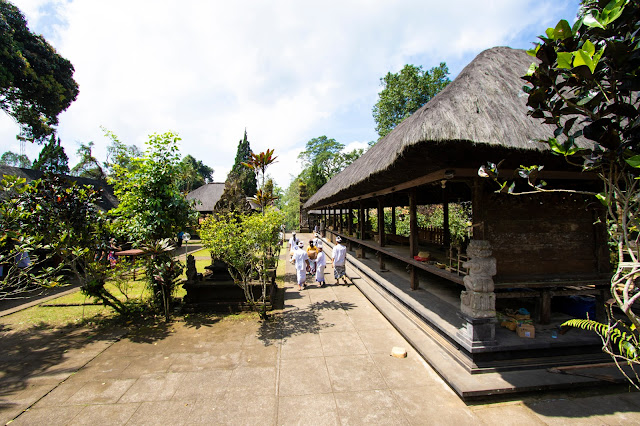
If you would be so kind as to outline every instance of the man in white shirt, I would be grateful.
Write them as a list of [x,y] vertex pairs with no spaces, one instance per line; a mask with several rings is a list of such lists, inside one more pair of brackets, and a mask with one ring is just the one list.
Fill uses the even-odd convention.
[[340,278],[342,278],[345,285],[348,285],[346,274],[346,269],[345,265],[346,257],[346,246],[342,245],[342,239],[338,236],[336,239],[336,244],[333,249],[333,256],[334,276],[336,280],[336,284],[340,284]]
[[305,251],[303,241],[299,241],[298,244],[299,249],[293,251],[293,261],[294,261],[297,274],[297,283],[299,287],[299,290],[303,290],[305,286],[306,278],[306,271],[309,266],[309,260],[306,249]]

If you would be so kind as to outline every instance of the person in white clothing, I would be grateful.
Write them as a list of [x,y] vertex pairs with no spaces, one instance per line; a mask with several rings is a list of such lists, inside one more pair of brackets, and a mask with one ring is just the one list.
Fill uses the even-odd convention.
[[298,244],[299,249],[294,250],[293,257],[297,274],[297,283],[299,287],[299,290],[303,290],[305,286],[306,278],[306,271],[309,266],[309,259],[306,250],[304,250],[304,245],[302,241],[299,241]]
[[325,285],[324,272],[326,265],[326,257],[323,251],[323,247],[318,247],[318,253],[316,261],[316,282],[318,282],[320,287],[322,287]]
[[289,251],[293,251],[296,246],[297,248],[298,242],[298,241],[295,230],[294,232],[293,230],[291,238],[289,240]]
[[342,245],[342,239],[338,236],[336,239],[336,244],[333,249],[333,256],[334,276],[336,280],[336,284],[340,284],[340,278],[342,278],[345,285],[348,285],[346,274],[346,268],[345,264],[346,258],[346,246]]

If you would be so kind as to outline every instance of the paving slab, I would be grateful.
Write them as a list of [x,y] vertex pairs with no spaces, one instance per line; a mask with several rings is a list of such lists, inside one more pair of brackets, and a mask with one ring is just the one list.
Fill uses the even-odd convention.
[[[0,424],[106,424],[148,425],[161,424],[324,425],[385,424],[436,425],[585,424],[624,425],[640,423],[640,392],[617,392],[593,390],[589,393],[537,394],[524,399],[470,405],[462,401],[410,344],[371,303],[356,286],[309,287],[298,293],[292,280],[292,266],[287,263],[284,310],[274,313],[278,320],[265,322],[253,320],[209,320],[205,317],[187,316],[169,324],[140,327],[124,335],[87,339],[92,333],[83,329],[70,332],[68,341],[63,332],[46,330],[9,336],[10,345],[0,345]],[[389,356],[393,346],[404,346],[409,353],[406,359]],[[498,375],[495,379],[529,381],[526,375]],[[327,269],[327,281],[333,282],[330,265]],[[447,357],[434,349],[433,356]]]

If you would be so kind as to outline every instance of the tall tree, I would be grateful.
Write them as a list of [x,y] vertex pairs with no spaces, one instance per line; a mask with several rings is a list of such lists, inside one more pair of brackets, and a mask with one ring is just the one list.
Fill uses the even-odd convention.
[[135,158],[139,158],[143,156],[142,150],[137,145],[127,145],[120,141],[115,133],[103,127],[101,127],[106,137],[111,140],[110,144],[107,147],[107,155],[104,164],[108,176],[112,178],[116,176],[116,169],[120,168],[122,169],[129,170],[133,167]]
[[94,144],[92,141],[87,144],[81,144],[77,152],[80,158],[79,162],[71,169],[71,175],[79,177],[82,177],[100,180],[106,180],[106,175],[99,161],[93,156],[92,151]]
[[216,210],[233,211],[244,211],[250,208],[246,198],[253,196],[257,193],[257,182],[256,177],[252,170],[241,164],[250,162],[252,158],[252,151],[247,136],[247,132],[245,130],[243,139],[239,141],[234,164],[225,182],[225,188],[222,196],[216,206]]
[[196,160],[192,155],[187,155],[181,160],[180,165],[179,186],[182,192],[188,192],[212,181],[213,169],[205,164],[200,160]]
[[252,150],[251,149],[250,144],[247,138],[247,132],[245,130],[243,139],[239,141],[236,155],[233,167],[229,175],[229,179],[232,177],[240,182],[240,187],[246,196],[253,196],[257,190],[257,181],[253,172],[242,164],[251,161]]
[[28,28],[26,20],[18,8],[6,0],[0,0],[0,107],[21,126],[21,137],[30,140],[42,141],[53,132],[53,127],[58,124],[58,115],[69,107],[78,95],[78,85],[73,78],[74,68],[70,62],[58,54],[55,50],[42,36],[33,34]]
[[11,151],[5,151],[0,158],[0,165],[4,165],[9,166],[24,168],[31,168],[32,164],[28,157],[24,155],[17,154]]
[[69,174],[70,171],[68,163],[68,158],[61,144],[60,138],[56,138],[54,133],[48,143],[44,145],[38,157],[33,164],[33,169],[44,171],[57,174]]
[[298,178],[305,183],[310,195],[314,194],[321,187],[330,179],[358,158],[364,153],[364,149],[355,149],[349,152],[343,152],[344,148],[343,144],[338,142],[334,139],[323,135],[312,139],[306,143],[305,150],[300,153],[298,157],[303,162],[303,169]]
[[115,194],[120,201],[118,207],[110,212],[116,217],[115,232],[125,238],[140,244],[151,244],[159,240],[173,237],[193,222],[195,212],[178,188],[175,176],[179,170],[178,136],[172,133],[151,135],[147,143],[148,147],[144,157],[132,160],[137,163],[130,171],[123,168],[116,171],[120,174],[115,180]]
[[427,71],[422,70],[422,66],[407,65],[398,73],[389,73],[384,77],[380,79],[383,88],[379,94],[379,98],[372,111],[376,126],[376,130],[381,138],[385,136],[399,124],[425,104],[450,83],[448,76],[449,72],[446,63],[442,62],[438,67],[434,67]]

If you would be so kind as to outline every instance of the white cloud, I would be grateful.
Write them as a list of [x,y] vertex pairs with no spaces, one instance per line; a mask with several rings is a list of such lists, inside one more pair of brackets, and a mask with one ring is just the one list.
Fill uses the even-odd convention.
[[[497,0],[480,2],[473,0],[451,2],[429,1],[331,1],[315,4],[297,1],[167,1],[114,0],[107,2],[92,0],[14,0],[26,15],[33,30],[42,33],[75,67],[80,90],[78,99],[60,118],[59,134],[69,156],[73,158],[78,142],[95,141],[97,155],[103,157],[108,140],[102,136],[101,124],[117,134],[123,142],[142,146],[148,134],[172,130],[181,134],[183,154],[190,154],[214,168],[215,181],[223,181],[234,160],[236,147],[246,127],[253,150],[275,149],[280,160],[269,172],[280,186],[286,187],[301,165],[294,160],[309,139],[325,134],[347,145],[376,138],[370,110],[376,100],[380,77],[411,62],[429,68],[444,60],[455,74],[480,51],[498,44],[522,48],[561,17],[572,19],[580,2],[551,0],[528,1]],[[6,117],[0,117],[0,134],[3,150],[14,149],[16,128]],[[32,159],[38,147],[28,147]]]

